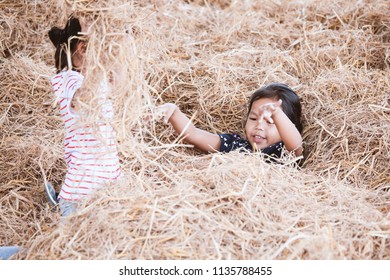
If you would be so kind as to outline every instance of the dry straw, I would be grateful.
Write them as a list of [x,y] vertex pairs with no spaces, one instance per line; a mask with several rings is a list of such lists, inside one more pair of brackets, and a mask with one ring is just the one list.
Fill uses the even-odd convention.
[[[23,245],[26,249],[14,258],[32,259],[390,259],[390,170],[389,165],[390,151],[390,50],[390,5],[387,0],[369,1],[206,1],[127,1],[123,0],[103,1],[20,1],[0,1],[0,140],[0,245]],[[86,62],[89,66],[84,86],[91,95],[84,99],[86,121],[94,120],[93,101],[97,77],[106,76],[112,80],[112,94],[116,115],[113,125],[117,131],[119,152],[125,177],[119,184],[97,192],[80,205],[78,214],[62,220],[46,201],[42,185],[45,180],[51,181],[59,191],[66,169],[63,159],[63,127],[49,81],[55,72],[53,60],[54,50],[46,35],[51,26],[62,26],[72,12],[89,23],[89,38]],[[154,106],[167,102],[175,102],[200,127],[213,132],[243,132],[247,98],[258,87],[273,81],[288,83],[301,96],[303,105],[305,162],[299,169],[289,157],[285,165],[265,163],[260,154],[202,154],[187,145],[154,115]]]

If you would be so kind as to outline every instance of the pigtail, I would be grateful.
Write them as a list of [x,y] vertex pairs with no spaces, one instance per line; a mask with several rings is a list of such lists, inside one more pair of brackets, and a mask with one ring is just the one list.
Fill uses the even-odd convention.
[[61,41],[62,31],[63,30],[57,27],[52,27],[48,33],[48,35],[51,41],[55,47],[58,47]]
[[66,25],[64,30],[66,35],[68,38],[72,36],[77,36],[80,31],[81,33],[81,25],[78,19],[73,17],[70,17],[67,22],[67,25]]
[[48,35],[51,41],[56,48],[55,57],[55,65],[58,71],[59,72],[66,67],[71,68],[71,62],[69,59],[76,49],[77,45],[80,41],[77,37],[79,32],[81,32],[81,25],[78,19],[71,16],[67,21],[65,28],[63,29],[57,27],[53,27],[49,30]]

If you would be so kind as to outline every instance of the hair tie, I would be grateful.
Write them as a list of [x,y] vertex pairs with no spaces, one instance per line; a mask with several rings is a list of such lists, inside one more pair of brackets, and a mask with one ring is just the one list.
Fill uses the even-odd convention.
[[48,34],[50,39],[55,47],[59,47],[61,44],[66,43],[68,42],[69,38],[73,36],[77,36],[80,31],[81,33],[81,26],[79,20],[75,18],[71,17],[67,22],[67,23],[64,29],[63,29],[56,27],[51,28],[51,29]]

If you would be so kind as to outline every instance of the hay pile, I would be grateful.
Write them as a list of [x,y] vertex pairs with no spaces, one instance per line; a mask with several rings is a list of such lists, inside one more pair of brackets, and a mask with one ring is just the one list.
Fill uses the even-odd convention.
[[[0,245],[22,245],[28,249],[15,258],[40,259],[370,259],[390,259],[390,195],[389,191],[390,125],[390,49],[390,4],[387,0],[369,1],[203,1],[124,1],[28,1],[0,1],[0,127],[1,150],[0,157]],[[52,57],[54,50],[45,34],[51,26],[63,24],[73,10],[91,22],[87,62],[91,65],[85,82],[92,92],[96,83],[93,79],[99,73],[113,77],[113,93],[116,116],[114,125],[118,133],[118,143],[125,179],[116,186],[99,191],[81,205],[79,214],[61,221],[59,216],[46,202],[42,185],[46,178],[59,189],[66,169],[63,159],[63,127],[48,80],[54,73]],[[305,161],[301,170],[292,163],[284,165],[266,165],[258,154],[246,155],[240,153],[203,155],[181,142],[169,127],[164,125],[152,114],[154,105],[173,101],[202,128],[215,132],[241,132],[247,97],[258,87],[273,81],[288,83],[302,98],[304,123]],[[151,116],[154,121],[147,123],[144,118]]]

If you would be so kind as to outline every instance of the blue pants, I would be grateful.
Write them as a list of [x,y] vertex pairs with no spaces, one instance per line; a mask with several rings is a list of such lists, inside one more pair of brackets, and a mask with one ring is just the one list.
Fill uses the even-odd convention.
[[6,246],[4,247],[0,247],[0,260],[7,260],[13,255],[17,253],[21,250],[21,247],[15,246]]
[[77,208],[77,203],[60,199],[59,202],[60,209],[61,213],[61,216],[65,217],[76,212]]

